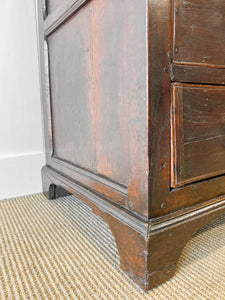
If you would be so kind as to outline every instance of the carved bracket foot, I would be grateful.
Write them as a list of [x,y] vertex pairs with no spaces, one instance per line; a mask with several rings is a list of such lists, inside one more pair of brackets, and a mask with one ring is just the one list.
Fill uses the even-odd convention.
[[152,219],[148,221],[141,220],[118,207],[115,206],[88,190],[69,179],[64,177],[48,167],[44,167],[42,171],[43,185],[43,189],[44,193],[48,198],[52,199],[73,194],[90,206],[95,214],[100,216],[109,226],[115,239],[120,257],[120,265],[124,272],[144,290],[146,291],[155,287],[163,283],[169,279],[175,274],[176,266],[182,251],[189,239],[200,229],[206,225],[215,221],[225,212],[225,199],[221,198],[217,203],[211,204],[196,210],[175,215],[169,215],[156,219]]

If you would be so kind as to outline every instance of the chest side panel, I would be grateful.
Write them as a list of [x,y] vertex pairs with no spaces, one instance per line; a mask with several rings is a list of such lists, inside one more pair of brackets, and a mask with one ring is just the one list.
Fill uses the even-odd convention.
[[[48,50],[50,98],[53,153],[50,162],[51,166],[60,170],[97,192],[102,193],[111,200],[143,214],[147,215],[148,199],[147,193],[148,187],[148,79],[147,13],[147,1],[126,1],[94,0],[95,1],[65,1],[45,19],[44,26]],[[70,7],[69,2],[75,2]],[[115,195],[114,190],[120,194]]]

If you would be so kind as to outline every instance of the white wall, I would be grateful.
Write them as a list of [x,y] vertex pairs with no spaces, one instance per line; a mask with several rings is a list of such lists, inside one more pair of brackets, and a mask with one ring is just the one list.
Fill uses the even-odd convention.
[[0,19],[0,199],[41,192],[41,179],[40,170],[44,163],[43,137],[42,132],[40,95],[38,61],[36,23],[35,0],[1,0]]

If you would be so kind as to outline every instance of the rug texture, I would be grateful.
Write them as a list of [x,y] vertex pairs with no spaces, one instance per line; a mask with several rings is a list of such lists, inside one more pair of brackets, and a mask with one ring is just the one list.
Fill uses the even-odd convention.
[[225,216],[221,217],[217,223],[204,228],[189,241],[180,258],[176,274],[171,280],[147,293],[142,292],[139,288],[126,277],[119,267],[119,257],[114,239],[109,228],[100,217],[94,215],[89,207],[74,196],[62,198],[52,201],[47,200],[43,194],[0,201],[0,299],[10,299],[14,300],[33,299],[146,299],[225,299]]

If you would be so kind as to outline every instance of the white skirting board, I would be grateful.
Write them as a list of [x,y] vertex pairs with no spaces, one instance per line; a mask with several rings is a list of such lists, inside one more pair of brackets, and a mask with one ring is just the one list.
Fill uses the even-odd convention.
[[0,157],[0,200],[1,200],[13,197],[38,193],[42,191],[41,173],[41,169],[45,162],[45,157],[44,153],[29,153],[15,156],[5,157]]

